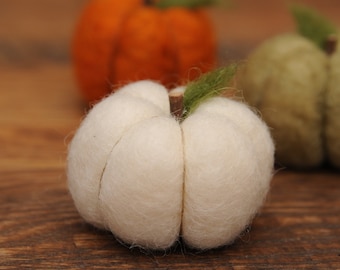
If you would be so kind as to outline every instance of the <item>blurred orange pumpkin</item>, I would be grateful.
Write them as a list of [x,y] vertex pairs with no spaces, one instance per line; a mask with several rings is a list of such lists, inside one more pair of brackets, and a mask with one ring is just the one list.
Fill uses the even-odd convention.
[[199,8],[191,9],[183,7],[172,7],[164,9],[160,9],[147,3],[151,1],[135,0],[91,0],[82,13],[74,34],[72,53],[76,76],[82,93],[88,101],[98,100],[120,86],[129,82],[144,79],[156,80],[169,87],[187,82],[194,79],[199,75],[210,70],[215,67],[216,59],[216,42],[213,26],[206,12]]

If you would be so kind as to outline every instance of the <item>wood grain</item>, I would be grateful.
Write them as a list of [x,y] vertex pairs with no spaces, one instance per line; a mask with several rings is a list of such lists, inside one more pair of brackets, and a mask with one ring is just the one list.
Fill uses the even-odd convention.
[[[66,186],[65,163],[68,143],[87,109],[78,95],[73,77],[68,51],[73,24],[78,13],[85,0],[72,1],[44,0],[21,1],[17,0],[2,0],[0,6],[0,25],[13,25],[13,31],[0,26],[0,269],[290,269],[340,269],[340,173],[327,168],[315,171],[301,172],[281,170],[274,177],[270,194],[262,210],[250,228],[231,246],[199,253],[180,244],[166,252],[148,252],[123,246],[108,232],[100,231],[84,223],[76,211]],[[258,1],[252,13],[249,0],[239,0],[240,9],[231,9],[220,15],[213,12],[220,35],[221,48],[227,48],[229,56],[242,57],[261,40],[275,32],[292,28],[282,8],[284,1],[277,1],[275,5],[268,1]],[[340,7],[339,1],[310,1],[334,18]],[[276,10],[278,21],[275,30],[262,13],[263,9]],[[221,27],[237,20],[245,22],[238,26],[239,31]],[[243,32],[252,24],[256,25],[257,33]],[[271,21],[275,15],[268,13]],[[58,21],[50,21],[45,18],[53,18]],[[13,22],[14,17],[22,20]],[[44,53],[39,48],[47,48]],[[26,32],[28,22],[30,31]],[[24,44],[20,48],[15,44]]]

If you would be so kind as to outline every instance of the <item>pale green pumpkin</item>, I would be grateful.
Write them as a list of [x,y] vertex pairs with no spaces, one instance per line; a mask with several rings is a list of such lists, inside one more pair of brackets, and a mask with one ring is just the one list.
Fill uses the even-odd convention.
[[[309,38],[297,33],[290,33],[276,36],[264,42],[250,55],[239,77],[239,87],[243,91],[245,100],[259,111],[271,130],[276,146],[276,160],[282,166],[301,168],[308,168],[320,166],[326,162],[329,162],[340,169],[340,49],[339,45],[332,54],[327,53],[319,47],[321,43],[314,42]],[[325,36],[330,34],[325,32]]]
[[340,168],[340,47],[338,44],[336,52],[332,55],[330,59],[329,78],[327,91],[325,103],[326,119],[325,131],[326,143],[327,150],[328,156],[332,163],[338,168]]

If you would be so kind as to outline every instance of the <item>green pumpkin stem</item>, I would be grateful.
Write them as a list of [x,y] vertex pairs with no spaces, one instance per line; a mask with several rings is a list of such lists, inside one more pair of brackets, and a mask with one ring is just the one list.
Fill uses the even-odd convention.
[[332,45],[328,44],[330,36],[334,36],[337,32],[336,27],[326,18],[322,16],[316,11],[308,7],[300,5],[294,5],[291,7],[291,11],[296,23],[297,27],[297,31],[303,36],[309,39],[313,42],[320,48],[323,50],[329,50],[328,46],[332,47],[334,42],[335,41],[331,41]]
[[237,71],[237,64],[233,64],[228,66],[217,69],[208,73],[204,74],[197,79],[189,83],[186,87],[184,94],[180,92],[169,92],[170,111],[172,115],[178,120],[182,121],[195,111],[203,102],[213,97],[219,96],[225,94],[224,97],[230,96],[234,96],[235,92],[233,88],[230,94],[229,92],[225,93],[226,91],[229,87],[232,80],[235,76]]
[[217,69],[208,73],[204,74],[199,78],[189,83],[186,87],[183,97],[183,108],[184,109],[180,110],[181,117],[176,116],[183,120],[191,114],[198,108],[200,104],[209,99],[221,95],[225,91],[236,74],[237,68],[237,64],[233,64],[228,66]]

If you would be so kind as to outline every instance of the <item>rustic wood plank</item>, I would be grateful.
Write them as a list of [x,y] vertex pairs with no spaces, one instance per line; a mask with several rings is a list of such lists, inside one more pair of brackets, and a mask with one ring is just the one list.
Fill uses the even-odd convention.
[[227,267],[238,269],[244,267],[258,269],[262,268],[275,269],[283,268],[288,269],[336,269],[340,267],[340,208],[339,175],[327,172],[306,173],[282,172],[276,175],[270,196],[262,211],[256,219],[250,231],[246,232],[232,246],[201,253],[196,252],[179,245],[166,253],[149,253],[135,249],[130,250],[117,242],[110,233],[97,230],[84,223],[76,211],[65,185],[65,175],[62,169],[30,170],[2,172],[2,177],[7,180],[0,183],[1,196],[0,207],[1,222],[0,227],[0,269],[16,269],[20,267],[43,269],[58,267],[60,269],[72,269],[100,267],[110,267],[114,269],[141,269],[145,268],[198,269],[203,266],[209,269],[221,269]]

